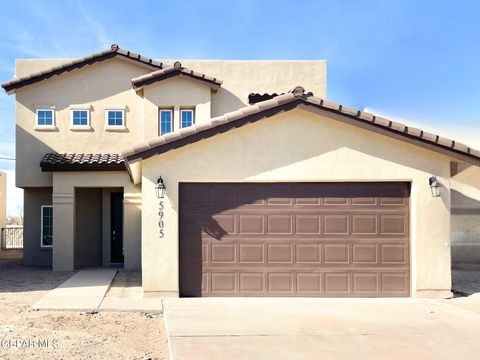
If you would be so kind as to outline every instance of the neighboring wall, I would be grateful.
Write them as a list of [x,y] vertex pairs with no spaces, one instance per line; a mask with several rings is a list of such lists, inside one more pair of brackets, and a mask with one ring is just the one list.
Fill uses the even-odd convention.
[[50,267],[52,264],[52,248],[41,248],[41,205],[52,205],[52,188],[26,188],[24,191],[24,245],[23,252],[24,264],[28,266],[43,266]]
[[[379,181],[408,181],[412,182],[410,222],[411,240],[412,295],[448,296],[451,287],[450,268],[450,194],[449,190],[450,170],[450,159],[437,153],[331,119],[302,110],[292,110],[190,145],[158,155],[143,161],[142,195],[142,270],[144,291],[158,291],[178,295],[179,277],[178,249],[179,233],[178,215],[179,203],[178,190],[180,182],[228,182]],[[165,203],[165,238],[159,239],[158,227],[151,224],[158,224],[158,201],[154,192],[156,179],[161,175],[165,181],[167,189]],[[441,197],[433,198],[427,181],[433,173],[443,185]]]
[[452,196],[451,223],[451,245],[452,267],[455,268],[460,267],[466,264],[470,265],[474,264],[480,267],[480,201],[467,196],[459,191],[463,188],[456,185],[457,190],[451,190]]
[[7,174],[3,172],[0,171],[0,229],[5,227],[6,225],[6,217],[7,213],[6,212],[7,190]]
[[102,233],[103,229],[102,214],[102,188],[76,188],[75,194],[75,268],[90,266],[102,266],[103,260],[102,252],[103,244],[103,238]]

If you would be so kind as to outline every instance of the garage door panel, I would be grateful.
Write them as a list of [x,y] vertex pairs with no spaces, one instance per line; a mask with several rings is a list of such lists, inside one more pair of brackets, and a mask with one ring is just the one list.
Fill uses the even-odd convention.
[[306,243],[296,243],[295,246],[295,258],[297,264],[303,263],[310,264],[319,264],[321,261],[321,244],[316,243],[312,244]]
[[[410,283],[409,270],[408,209],[409,184],[327,183],[277,184],[181,184],[180,189],[180,287],[182,296],[408,296]],[[199,190],[208,194],[198,195]],[[197,197],[183,202],[188,197]]]
[[299,272],[295,275],[297,276],[296,281],[296,285],[297,285],[296,289],[298,293],[317,294],[322,293],[322,274],[317,272],[318,273],[312,272]]
[[360,293],[375,294],[379,293],[379,277],[378,273],[370,273],[352,273],[353,287],[353,291],[356,293]]
[[298,235],[316,235],[321,233],[321,216],[317,214],[296,214],[295,217],[295,233]]
[[268,292],[285,292],[289,293],[293,292],[294,286],[294,280],[293,273],[289,272],[268,272]]
[[407,220],[406,215],[402,214],[389,214],[387,215],[381,215],[380,223],[380,227],[381,235],[385,235],[406,236],[407,234]]
[[276,264],[280,263],[291,264],[293,263],[293,245],[289,243],[288,244],[272,243],[267,244],[267,249],[268,257],[267,255],[268,264]]
[[248,293],[249,292],[253,293],[264,292],[265,290],[265,273],[261,272],[254,273],[252,272],[245,273],[239,273],[239,283],[240,291]]
[[240,243],[239,246],[239,264],[247,264],[252,263],[263,264],[265,261],[265,255],[264,244]]
[[265,216],[260,214],[254,214],[246,215],[248,214],[239,215],[239,235],[246,234],[253,234],[257,235],[265,233]]

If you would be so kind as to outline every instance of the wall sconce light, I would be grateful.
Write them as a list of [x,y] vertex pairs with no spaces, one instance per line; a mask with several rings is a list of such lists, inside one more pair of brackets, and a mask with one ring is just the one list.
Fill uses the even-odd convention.
[[161,176],[160,176],[157,181],[157,183],[155,187],[156,195],[158,199],[163,199],[164,197],[165,192],[166,188],[165,184]]
[[429,179],[429,185],[431,189],[432,195],[434,197],[439,197],[440,195],[441,184],[440,183],[437,179],[436,176],[431,176]]

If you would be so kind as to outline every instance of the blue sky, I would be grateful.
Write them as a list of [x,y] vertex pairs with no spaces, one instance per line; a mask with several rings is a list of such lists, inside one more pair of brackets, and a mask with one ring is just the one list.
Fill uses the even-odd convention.
[[[327,95],[330,100],[373,111],[395,119],[426,128],[480,147],[480,114],[477,109],[480,98],[480,1],[361,1],[251,1],[141,1],[14,1],[0,0],[0,81],[9,80],[14,73],[15,58],[79,57],[109,47],[111,43],[118,43],[121,47],[155,58],[244,59],[323,59],[328,61]],[[14,156],[14,97],[1,93],[0,98],[0,156]],[[14,162],[0,161],[0,169],[12,171]]]

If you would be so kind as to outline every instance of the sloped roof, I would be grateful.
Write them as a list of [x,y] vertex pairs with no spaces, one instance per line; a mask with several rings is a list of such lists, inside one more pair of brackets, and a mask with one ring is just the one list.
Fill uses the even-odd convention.
[[293,91],[240,109],[206,121],[199,122],[192,126],[175,131],[142,143],[124,151],[123,155],[127,162],[134,162],[217,135],[227,131],[274,115],[280,112],[300,108],[332,118],[356,126],[363,128],[435,151],[439,152],[456,159],[480,166],[480,152],[456,141],[393,121],[365,112],[307,94],[302,87],[297,86]]
[[54,171],[119,171],[126,170],[123,157],[119,154],[110,154],[104,153],[100,154],[82,153],[65,153],[61,154],[55,153],[47,153],[40,162],[40,166],[43,172]]
[[138,77],[131,80],[133,88],[136,90],[138,90],[144,87],[153,83],[177,76],[183,76],[191,78],[205,83],[211,87],[215,91],[222,85],[222,81],[214,77],[201,73],[199,73],[182,66],[180,62],[176,61],[173,66],[163,68],[163,69],[153,71],[153,72]]
[[2,88],[8,93],[12,93],[17,89],[73,70],[82,68],[82,67],[116,57],[122,57],[153,68],[161,69],[165,66],[163,63],[130,51],[122,49],[114,43],[109,49],[67,62],[64,64],[47,69],[40,72],[30,74],[30,75],[18,78],[14,78],[1,84]]

